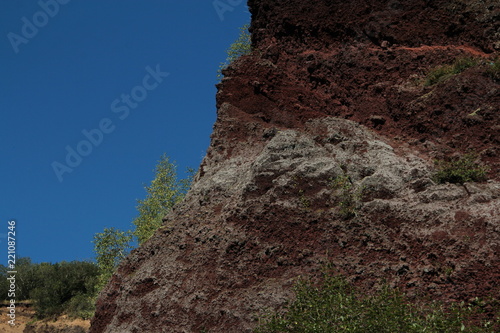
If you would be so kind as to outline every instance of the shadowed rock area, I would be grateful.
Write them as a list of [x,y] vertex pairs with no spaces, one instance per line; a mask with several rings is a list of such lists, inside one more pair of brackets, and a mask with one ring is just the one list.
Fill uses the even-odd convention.
[[[365,292],[374,292],[385,282],[404,291],[410,298],[425,295],[446,302],[492,297],[498,299],[500,278],[500,185],[499,181],[500,83],[486,73],[500,50],[500,7],[497,1],[444,0],[440,1],[379,0],[347,1],[250,0],[252,43],[255,50],[229,67],[217,91],[217,116],[211,143],[192,188],[183,202],[165,218],[165,225],[123,262],[99,298],[90,332],[251,332],[265,309],[279,309],[292,294],[291,289],[298,276],[319,276],[322,266],[327,262]],[[489,180],[483,183],[437,184],[433,181],[434,159],[474,152],[482,162],[490,167]],[[453,63],[456,58],[474,58],[478,64],[435,85],[423,85],[428,72],[437,66]],[[485,317],[493,310],[485,306]]]

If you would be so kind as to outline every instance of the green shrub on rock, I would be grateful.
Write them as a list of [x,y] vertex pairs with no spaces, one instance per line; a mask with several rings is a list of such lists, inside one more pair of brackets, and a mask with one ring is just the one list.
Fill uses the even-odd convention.
[[471,154],[467,154],[460,158],[452,161],[444,161],[442,160],[436,161],[437,169],[438,169],[434,176],[434,180],[438,183],[446,183],[446,182],[458,184],[462,184],[466,182],[477,182],[486,180],[487,176],[488,168],[475,162],[477,157]]
[[363,188],[355,189],[353,184],[350,179],[348,175],[342,175],[331,180],[330,185],[332,189],[340,191],[339,196],[340,201],[339,204],[339,213],[343,218],[348,219],[356,216],[360,205],[360,201],[362,196]]

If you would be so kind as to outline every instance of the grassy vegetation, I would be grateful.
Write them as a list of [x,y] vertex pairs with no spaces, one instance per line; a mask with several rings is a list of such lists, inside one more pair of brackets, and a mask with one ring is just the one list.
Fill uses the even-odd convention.
[[446,311],[437,304],[426,306],[411,305],[402,294],[387,287],[377,294],[372,296],[363,295],[341,277],[325,274],[322,285],[316,286],[309,282],[304,280],[299,281],[295,286],[294,290],[296,297],[286,307],[284,312],[272,313],[265,318],[254,333],[334,333],[341,332],[364,333],[422,333],[495,332],[500,322],[486,322],[476,326],[469,324],[473,310],[460,304],[450,311]]
[[438,183],[446,183],[446,182],[458,184],[462,184],[466,182],[477,182],[486,180],[487,178],[488,167],[476,163],[477,156],[471,154],[467,154],[455,160],[449,161],[440,160],[436,161],[437,169],[436,173],[434,175],[434,180]]
[[475,66],[479,64],[478,59],[467,57],[469,58],[459,58],[455,60],[452,64],[440,66],[433,69],[429,72],[425,80],[424,86],[431,86],[441,82],[453,76],[461,73],[467,69]]
[[433,68],[427,75],[424,81],[424,86],[431,86],[437,84],[446,80],[453,76],[461,73],[467,69],[472,67],[479,66],[484,69],[485,74],[495,81],[500,81],[500,57],[498,57],[492,61],[487,61],[471,57],[465,57],[461,58],[457,58],[453,63]]

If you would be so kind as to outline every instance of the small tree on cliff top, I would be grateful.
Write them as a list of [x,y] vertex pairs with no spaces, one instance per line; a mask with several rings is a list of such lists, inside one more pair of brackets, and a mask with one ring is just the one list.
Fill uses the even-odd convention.
[[139,214],[133,222],[135,229],[134,231],[123,231],[113,228],[105,228],[103,232],[95,234],[93,241],[97,264],[100,269],[99,285],[99,289],[103,288],[119,264],[128,254],[133,247],[132,242],[134,235],[140,244],[150,238],[157,229],[161,226],[163,217],[172,209],[172,207],[182,199],[189,188],[193,178],[194,170],[188,169],[190,175],[187,179],[179,180],[177,176],[175,164],[170,162],[168,157],[164,154],[161,158],[156,167],[156,174],[150,186],[145,188],[147,192],[147,197],[143,200],[138,200],[138,207]]
[[230,47],[226,50],[227,56],[226,61],[220,64],[217,76],[220,81],[223,76],[222,71],[226,68],[233,62],[241,56],[244,55],[250,54],[252,50],[251,45],[251,36],[248,30],[250,25],[248,23],[240,28],[240,34],[236,41],[232,43]]

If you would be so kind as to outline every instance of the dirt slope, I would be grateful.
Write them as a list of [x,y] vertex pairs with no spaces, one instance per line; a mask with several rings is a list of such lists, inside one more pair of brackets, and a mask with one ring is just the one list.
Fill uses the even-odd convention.
[[27,323],[33,320],[35,313],[31,306],[17,304],[16,313],[15,324],[16,325],[12,326],[7,322],[12,318],[8,317],[9,313],[9,309],[7,308],[7,304],[3,304],[0,307],[0,318],[2,318],[0,325],[0,333],[22,333]]
[[[210,147],[187,199],[165,218],[165,225],[145,244],[133,252],[120,267],[100,297],[90,332],[252,332],[261,310],[281,307],[298,275],[316,276],[324,263],[329,262],[367,292],[374,291],[383,280],[406,291],[410,297],[426,294],[446,302],[482,297],[500,298],[500,257],[500,187],[499,178],[500,84],[485,74],[500,47],[500,9],[497,1],[444,0],[440,1],[346,1],[250,0],[254,51],[226,70],[226,77],[218,87],[216,121]],[[433,159],[469,152],[474,152],[491,167],[490,181],[481,184],[439,185],[432,182]],[[426,87],[422,82],[432,67],[453,62],[458,57],[476,57],[479,64],[439,84]],[[343,185],[335,185],[334,180],[344,180]],[[484,310],[488,316],[492,309],[486,306]]]
[[90,326],[90,320],[74,319],[63,316],[58,317],[57,320],[52,319],[42,320],[36,320],[36,314],[32,304],[29,303],[23,304],[16,304],[16,312],[15,325],[11,326],[8,322],[9,318],[8,316],[9,312],[5,303],[0,308],[0,317],[2,320],[0,323],[0,333],[88,333]]

